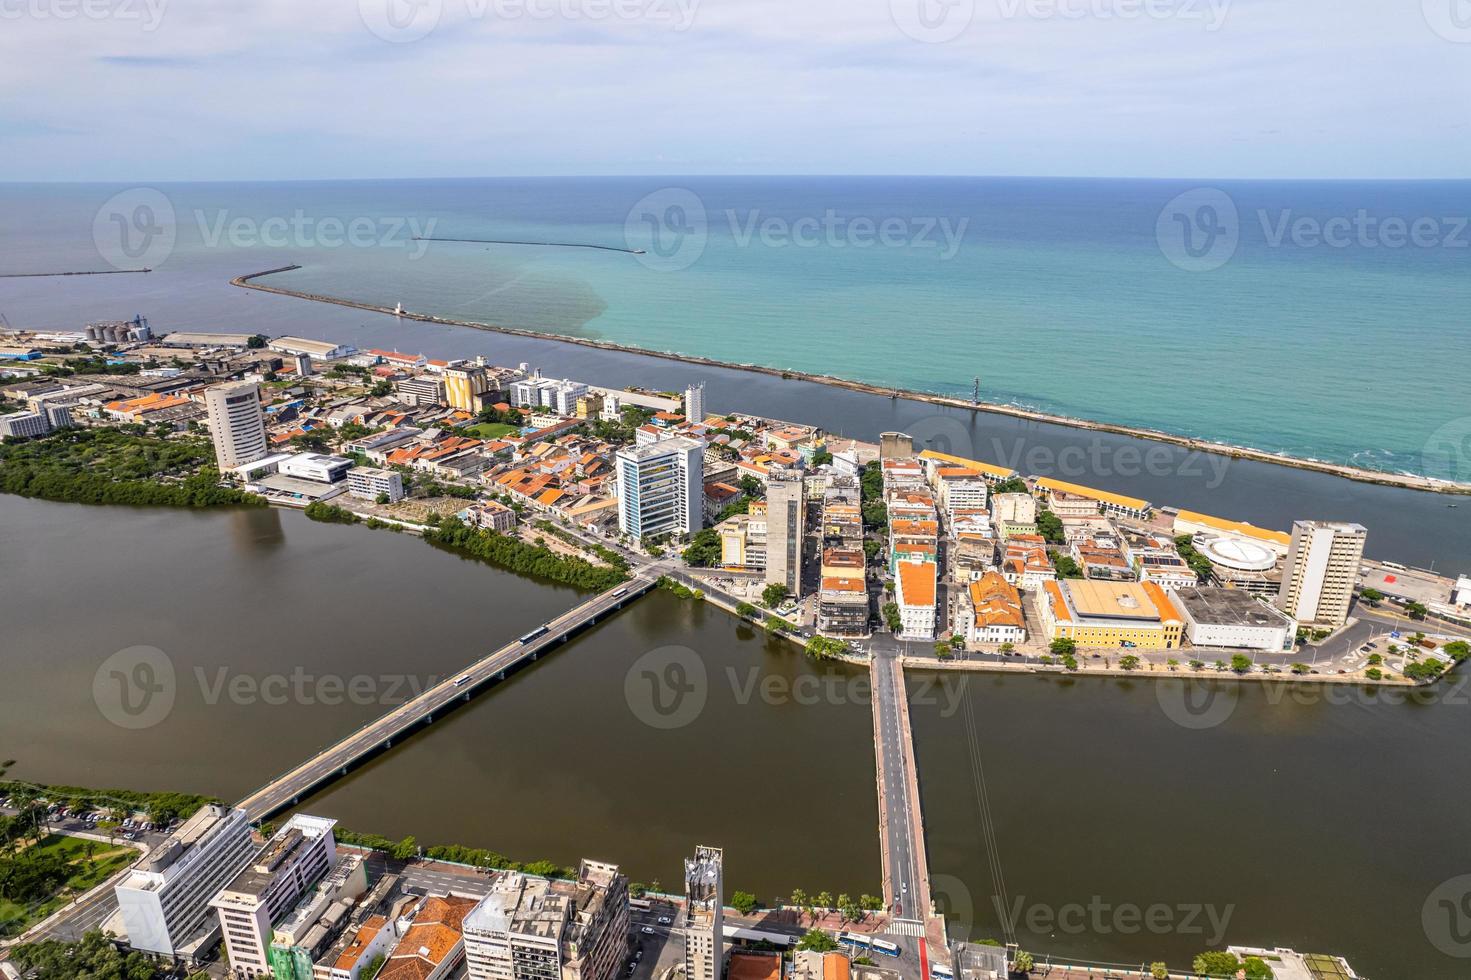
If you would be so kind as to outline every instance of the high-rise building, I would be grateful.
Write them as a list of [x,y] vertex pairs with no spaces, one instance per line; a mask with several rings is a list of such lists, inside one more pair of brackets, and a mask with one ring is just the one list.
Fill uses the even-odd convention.
[[686,903],[682,923],[685,941],[684,970],[685,980],[721,980],[723,963],[723,851],[717,847],[697,846],[694,858],[684,859]]
[[684,413],[688,421],[698,423],[704,421],[704,383],[699,383],[688,386],[685,391],[684,404]]
[[469,412],[479,412],[481,396],[489,390],[489,377],[487,372],[481,365],[452,365],[444,371],[446,391],[446,400],[451,407]]
[[575,882],[554,882],[510,871],[496,876],[490,892],[464,919],[463,928],[467,969],[472,980],[614,980],[622,963],[626,948],[629,914],[627,881],[615,865],[583,860]]
[[880,460],[901,459],[908,459],[914,455],[913,439],[907,434],[899,432],[885,432],[880,435]]
[[223,473],[242,465],[262,459],[269,453],[263,414],[257,384],[248,383],[214,386],[205,392],[205,401],[209,426],[213,439],[218,469]]
[[703,443],[692,439],[676,437],[622,450],[616,456],[618,481],[620,530],[625,534],[637,538],[666,534],[687,535],[699,531],[703,525]]
[[806,518],[804,484],[801,470],[774,469],[768,475],[767,492],[766,583],[785,585],[792,597],[800,597]]
[[130,947],[138,950],[187,959],[211,945],[217,926],[209,908],[210,899],[245,867],[257,848],[252,840],[246,811],[211,805],[201,808],[152,851],[114,889]]
[[281,920],[295,905],[298,899],[336,864],[336,849],[332,830],[337,821],[295,813],[244,870],[212,899],[210,905],[216,910],[231,969],[237,977],[256,977],[270,974],[269,948],[273,934],[273,924]]
[[1277,604],[1299,623],[1337,627],[1346,623],[1368,531],[1360,524],[1320,521],[1298,521],[1294,523]]

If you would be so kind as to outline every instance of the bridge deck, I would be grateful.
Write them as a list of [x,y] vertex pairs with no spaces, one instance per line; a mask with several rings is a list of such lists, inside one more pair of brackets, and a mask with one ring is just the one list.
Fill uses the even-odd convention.
[[506,672],[533,659],[613,611],[619,610],[655,587],[655,579],[640,574],[621,586],[592,598],[546,624],[547,632],[530,642],[512,641],[462,670],[452,677],[360,728],[239,802],[253,820],[263,820],[299,802],[306,794],[345,774],[353,765],[392,746],[393,740],[408,734],[419,725],[433,721],[435,714],[472,699],[504,676]]

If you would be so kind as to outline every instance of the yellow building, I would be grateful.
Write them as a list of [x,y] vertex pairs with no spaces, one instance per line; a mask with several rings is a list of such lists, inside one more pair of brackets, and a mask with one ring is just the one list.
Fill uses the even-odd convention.
[[449,366],[445,371],[446,398],[449,405],[457,409],[469,412],[478,412],[480,408],[480,396],[486,393],[489,389],[488,375],[484,368],[476,365]]
[[1071,579],[1044,582],[1042,608],[1044,625],[1049,639],[1072,639],[1081,648],[1139,649],[1144,650],[1178,649],[1182,644],[1185,621],[1164,590],[1155,583],[1110,582]]

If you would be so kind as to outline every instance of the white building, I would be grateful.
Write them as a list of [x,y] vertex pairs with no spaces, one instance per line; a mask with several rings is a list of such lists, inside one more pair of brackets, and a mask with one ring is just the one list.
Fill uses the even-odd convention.
[[1471,606],[1471,576],[1459,576],[1451,596],[1453,605],[1461,607]]
[[279,463],[278,472],[285,476],[325,483],[337,483],[347,478],[349,470],[353,467],[353,461],[345,457],[312,453],[298,453]]
[[66,428],[72,425],[70,410],[65,406],[50,406],[42,403],[36,411],[0,415],[0,438],[6,437],[35,438],[47,435],[59,428]]
[[685,391],[684,402],[684,413],[687,420],[697,423],[703,422],[705,417],[704,396],[704,383],[699,383],[688,386]]
[[401,474],[395,471],[371,467],[357,466],[348,471],[347,476],[349,494],[360,499],[376,500],[379,496],[386,494],[390,503],[395,503],[402,499],[404,494]]
[[620,530],[631,537],[640,538],[665,534],[686,535],[699,531],[703,525],[703,444],[695,440],[678,437],[622,450],[616,456],[618,482]]
[[466,965],[471,980],[613,980],[624,961],[627,949],[629,910],[626,880],[615,865],[585,860],[580,863],[576,883],[552,882],[515,872],[496,874],[489,893],[462,920]]
[[268,455],[268,444],[258,386],[252,382],[211,387],[204,393],[209,426],[214,444],[218,470],[223,473],[244,464],[262,459]]
[[328,342],[286,336],[270,341],[267,345],[270,350],[287,355],[303,355],[318,360],[330,360],[345,357],[356,352],[354,348],[348,345],[339,345]]
[[1028,493],[1004,493],[995,495],[991,503],[991,511],[993,522],[998,525],[1035,525],[1037,518],[1037,501]]
[[274,923],[281,920],[303,894],[326,875],[336,862],[335,842],[332,831],[337,821],[295,813],[253,860],[209,903],[217,912],[231,969],[237,977],[258,977],[270,974],[269,950]]
[[208,906],[211,898],[246,866],[256,849],[250,835],[249,819],[244,810],[210,805],[201,808],[140,862],[114,889],[129,945],[141,951],[191,959],[216,934],[217,926]]
[[767,490],[766,583],[785,585],[790,595],[797,599],[801,596],[804,545],[806,540],[806,513],[804,485],[801,471],[777,469],[769,473]]
[[901,560],[897,562],[896,589],[896,599],[900,614],[901,624],[900,638],[930,640],[934,638],[936,627],[936,565],[930,562]]
[[721,980],[723,970],[723,849],[698,845],[694,858],[685,858],[685,908],[680,923],[683,927],[685,948],[684,963],[684,980]]
[[1242,589],[1210,587],[1185,587],[1171,590],[1171,596],[1185,619],[1187,639],[1196,646],[1247,649],[1277,652],[1292,650],[1297,624],[1280,610]]
[[1359,524],[1319,521],[1296,521],[1294,525],[1277,604],[1300,623],[1338,627],[1346,622],[1357,580],[1368,529]]

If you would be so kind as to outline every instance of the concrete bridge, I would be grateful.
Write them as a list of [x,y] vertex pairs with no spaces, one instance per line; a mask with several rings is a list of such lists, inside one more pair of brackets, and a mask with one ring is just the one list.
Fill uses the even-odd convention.
[[870,660],[875,743],[884,898],[891,915],[891,932],[902,935],[925,936],[931,913],[931,897],[913,741],[902,668],[894,651],[875,649]]
[[538,631],[503,646],[434,687],[357,730],[245,798],[239,804],[253,821],[264,820],[295,805],[313,792],[347,774],[353,767],[383,751],[504,679],[509,672],[533,660],[654,589],[657,578],[641,573],[625,584],[594,597],[548,623]]

